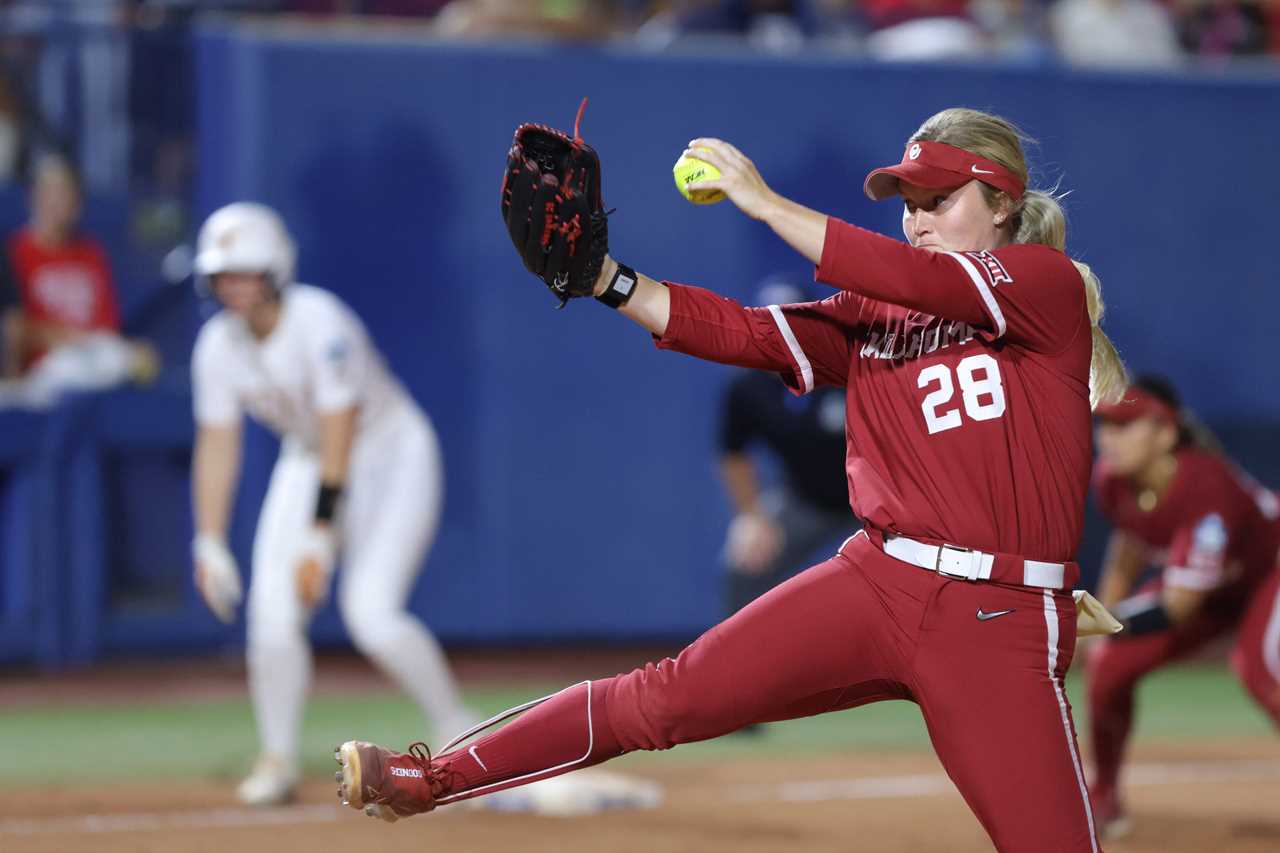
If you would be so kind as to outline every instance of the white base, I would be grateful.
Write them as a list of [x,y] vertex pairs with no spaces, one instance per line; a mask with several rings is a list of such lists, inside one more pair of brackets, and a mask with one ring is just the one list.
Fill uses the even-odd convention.
[[470,801],[474,808],[505,812],[518,812],[557,817],[572,817],[623,809],[636,810],[657,808],[663,800],[662,786],[652,781],[603,771],[587,770],[563,775],[483,796]]

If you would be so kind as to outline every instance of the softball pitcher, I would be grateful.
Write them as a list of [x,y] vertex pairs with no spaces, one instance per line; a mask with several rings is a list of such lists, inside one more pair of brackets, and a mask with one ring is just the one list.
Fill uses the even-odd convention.
[[194,410],[197,429],[192,478],[197,532],[193,545],[196,584],[213,613],[231,623],[241,599],[241,579],[225,538],[240,460],[242,416],[245,412],[280,435],[283,441],[257,525],[247,608],[247,651],[250,691],[261,743],[261,759],[237,792],[249,804],[274,804],[290,798],[298,779],[298,735],[312,668],[307,628],[312,612],[328,596],[337,553],[345,555],[337,600],[354,644],[404,687],[438,729],[455,732],[474,720],[465,708],[436,639],[404,606],[435,532],[441,510],[443,479],[440,451],[430,421],[386,367],[357,316],[332,293],[294,281],[295,248],[280,217],[266,206],[241,202],[213,212],[199,232],[195,271],[222,308],[200,330],[193,357]]
[[797,718],[895,698],[918,703],[941,763],[1000,850],[1024,853],[1096,853],[1099,848],[1063,681],[1074,652],[1077,624],[1071,593],[1091,459],[1091,398],[1107,398],[1123,388],[1123,367],[1097,324],[1103,309],[1097,279],[1063,253],[1066,221],[1052,195],[1030,190],[1018,130],[1002,118],[953,108],[929,118],[905,145],[900,163],[870,173],[864,188],[873,199],[902,198],[905,244],[824,215],[775,194],[743,153],[721,139],[696,139],[686,153],[716,165],[722,177],[689,188],[723,191],[743,213],[766,224],[809,261],[838,293],[819,302],[748,308],[701,288],[654,280],[610,259],[596,153],[580,139],[532,124],[518,129],[503,187],[502,214],[525,264],[562,299],[592,295],[653,334],[659,348],[779,374],[799,394],[823,385],[846,386],[847,475],[852,509],[866,524],[835,556],[771,590],[670,658],[612,678],[588,681],[506,713],[515,721],[463,747],[456,741],[432,758],[416,746],[406,755],[354,740],[338,748],[340,795],[350,806],[391,819],[605,761],[624,753],[716,737],[753,723]]
[[[1099,586],[1101,600],[1126,622],[1128,631],[1092,646],[1087,657],[1090,736],[1096,770],[1091,790],[1097,820],[1105,836],[1120,837],[1131,827],[1119,788],[1119,775],[1133,719],[1136,686],[1145,675],[1239,628],[1231,660],[1245,687],[1274,722],[1280,727],[1280,546],[1280,501],[1208,445],[1171,386],[1155,376],[1136,380],[1121,403],[1099,407],[1094,487],[1099,505],[1114,525]],[[1143,580],[1146,568],[1159,567],[1159,575]]]

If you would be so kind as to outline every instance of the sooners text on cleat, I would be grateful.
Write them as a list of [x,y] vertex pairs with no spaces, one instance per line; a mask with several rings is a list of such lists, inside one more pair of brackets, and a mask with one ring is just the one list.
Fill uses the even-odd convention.
[[440,782],[431,766],[430,754],[424,744],[414,743],[408,753],[398,753],[363,741],[349,741],[338,747],[335,757],[341,768],[338,774],[339,797],[345,805],[390,822],[399,818],[427,812],[433,809],[440,790]]

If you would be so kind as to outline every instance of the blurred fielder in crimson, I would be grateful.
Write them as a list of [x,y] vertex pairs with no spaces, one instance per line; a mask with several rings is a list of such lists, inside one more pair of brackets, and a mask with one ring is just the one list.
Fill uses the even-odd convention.
[[[1276,568],[1280,539],[1280,501],[1213,448],[1211,438],[1182,410],[1174,388],[1157,377],[1137,379],[1121,403],[1099,407],[1094,487],[1100,506],[1114,526],[1099,586],[1099,599],[1125,622],[1127,631],[1094,645],[1088,656],[1088,696],[1096,774],[1091,791],[1098,821],[1108,836],[1121,836],[1130,826],[1118,789],[1118,777],[1133,719],[1135,686],[1141,678],[1169,662],[1187,656],[1215,638],[1239,628],[1231,663],[1254,699],[1280,726],[1280,569]],[[1157,575],[1143,582],[1145,569],[1159,567]]]
[[[952,108],[930,117],[905,144],[900,163],[870,173],[864,188],[873,199],[900,198],[905,242],[874,234],[781,197],[767,186],[753,163],[726,141],[701,137],[689,145],[723,174],[690,189],[720,189],[748,216],[764,223],[811,263],[836,294],[817,302],[748,308],[702,288],[654,280],[606,257],[594,294],[653,335],[659,348],[778,374],[799,395],[825,385],[846,387],[846,470],[851,508],[866,526],[832,557],[770,591],[699,638],[679,655],[622,675],[576,685],[510,712],[528,711],[503,728],[462,748],[457,740],[432,759],[420,749],[404,755],[358,741],[339,748],[341,795],[351,806],[393,818],[601,762],[633,750],[658,749],[724,735],[749,724],[808,716],[894,698],[916,702],[946,771],[1000,850],[1069,853],[1099,850],[1063,679],[1076,647],[1076,613],[1071,594],[1091,461],[1091,401],[1120,393],[1124,369],[1098,324],[1103,308],[1096,277],[1066,255],[1064,214],[1052,195],[1029,190],[1020,132],[999,116]],[[531,190],[518,184],[510,189],[512,211]]]

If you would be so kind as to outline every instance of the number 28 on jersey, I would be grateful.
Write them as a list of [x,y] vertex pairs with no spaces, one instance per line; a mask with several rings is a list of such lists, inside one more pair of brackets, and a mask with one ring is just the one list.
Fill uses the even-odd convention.
[[[986,352],[965,357],[956,364],[954,370],[947,364],[933,364],[920,371],[917,380],[917,388],[929,390],[921,404],[929,435],[961,427],[967,418],[976,421],[991,420],[1002,416],[1007,408],[998,362]],[[957,385],[960,393],[960,400],[955,400]]]

